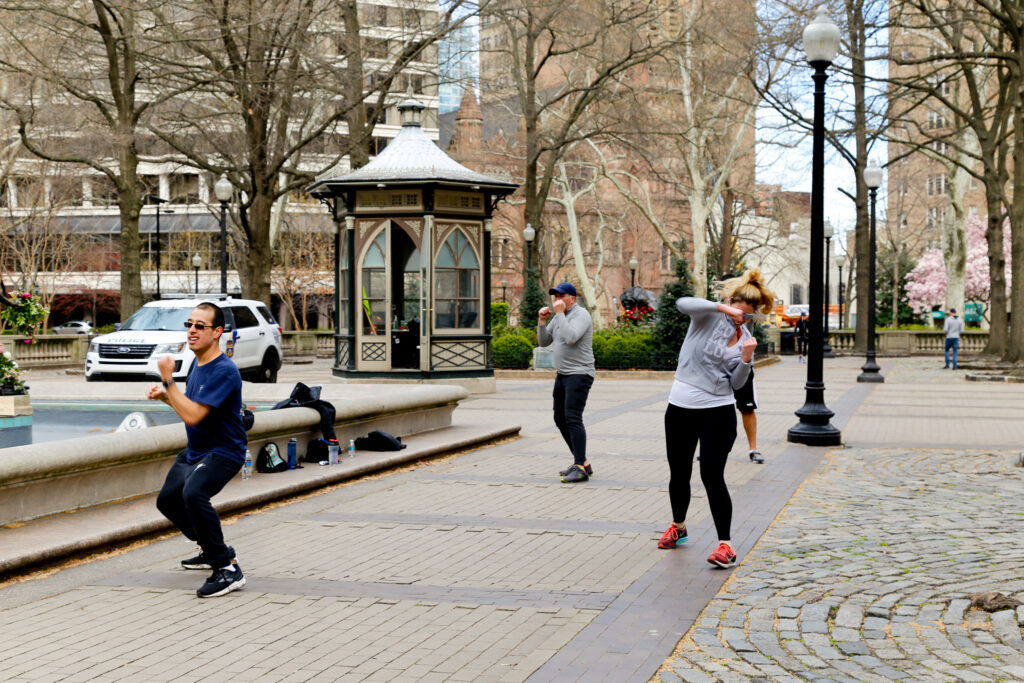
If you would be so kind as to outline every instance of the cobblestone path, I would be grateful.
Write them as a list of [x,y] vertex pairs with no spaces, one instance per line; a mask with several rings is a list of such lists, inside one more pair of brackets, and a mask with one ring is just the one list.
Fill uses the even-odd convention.
[[994,590],[1024,600],[1024,504],[1024,470],[1016,466],[1020,452],[865,449],[832,451],[790,502],[690,630],[655,680],[686,681],[1024,681],[1024,606],[990,613],[971,607],[970,594]]

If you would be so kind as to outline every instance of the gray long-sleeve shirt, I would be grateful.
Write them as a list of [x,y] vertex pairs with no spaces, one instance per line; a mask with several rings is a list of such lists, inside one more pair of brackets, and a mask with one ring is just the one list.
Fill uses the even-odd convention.
[[743,342],[752,336],[745,325],[741,329],[741,339],[730,347],[728,343],[737,329],[731,318],[718,311],[716,302],[692,297],[684,297],[677,300],[676,305],[681,312],[691,317],[691,322],[685,339],[680,350],[675,379],[699,388],[717,396],[730,395],[734,389],[740,389],[748,379],[753,363],[743,363],[741,357]]
[[951,315],[946,318],[944,326],[945,336],[948,339],[960,339],[962,333],[964,329],[964,324],[962,319],[956,316]]
[[595,375],[595,366],[592,346],[593,322],[590,313],[577,303],[564,313],[553,315],[545,325],[538,325],[537,330],[538,344],[543,347],[553,344],[553,360],[556,371],[561,374],[578,374]]

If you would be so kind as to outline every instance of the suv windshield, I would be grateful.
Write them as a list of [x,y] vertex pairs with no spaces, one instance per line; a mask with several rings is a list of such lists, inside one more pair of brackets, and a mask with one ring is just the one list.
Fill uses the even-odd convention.
[[184,323],[188,320],[193,308],[169,308],[152,306],[142,308],[130,317],[121,327],[121,331],[160,330],[184,331]]

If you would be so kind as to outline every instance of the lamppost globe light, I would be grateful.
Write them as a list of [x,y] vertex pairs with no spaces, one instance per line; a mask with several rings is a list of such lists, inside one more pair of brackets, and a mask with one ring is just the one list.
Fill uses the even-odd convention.
[[834,234],[834,229],[830,222],[825,222],[823,229],[823,233],[826,240],[831,239]]
[[636,270],[637,269],[639,264],[637,259],[634,257],[632,258],[631,258],[629,262],[629,266],[632,270]]
[[883,170],[877,164],[876,160],[871,160],[863,172],[863,176],[866,186],[871,189],[876,189],[881,186],[883,178]]
[[233,192],[233,187],[230,181],[227,179],[226,174],[222,174],[216,182],[214,186],[214,192],[218,201],[222,202],[226,202],[230,200]]
[[535,237],[536,233],[535,229],[528,222],[523,232],[524,239],[529,243],[533,241]]
[[203,260],[201,256],[197,252],[191,259],[192,266],[195,268],[199,268],[202,266]]
[[827,14],[827,6],[823,4],[817,8],[815,17],[803,32],[804,49],[809,64],[819,61],[832,63],[839,48],[840,36],[839,29]]

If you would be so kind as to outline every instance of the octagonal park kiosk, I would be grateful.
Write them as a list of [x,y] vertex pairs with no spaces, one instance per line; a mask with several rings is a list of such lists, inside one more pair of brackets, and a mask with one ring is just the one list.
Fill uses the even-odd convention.
[[333,375],[351,380],[444,381],[462,384],[474,391],[493,391],[493,367],[490,353],[491,253],[490,242],[493,211],[500,200],[515,191],[518,185],[474,172],[453,160],[425,135],[420,124],[424,105],[411,99],[398,105],[403,127],[386,148],[366,166],[339,177],[321,179],[310,186],[309,193],[329,206],[335,222],[335,298],[336,324]]

